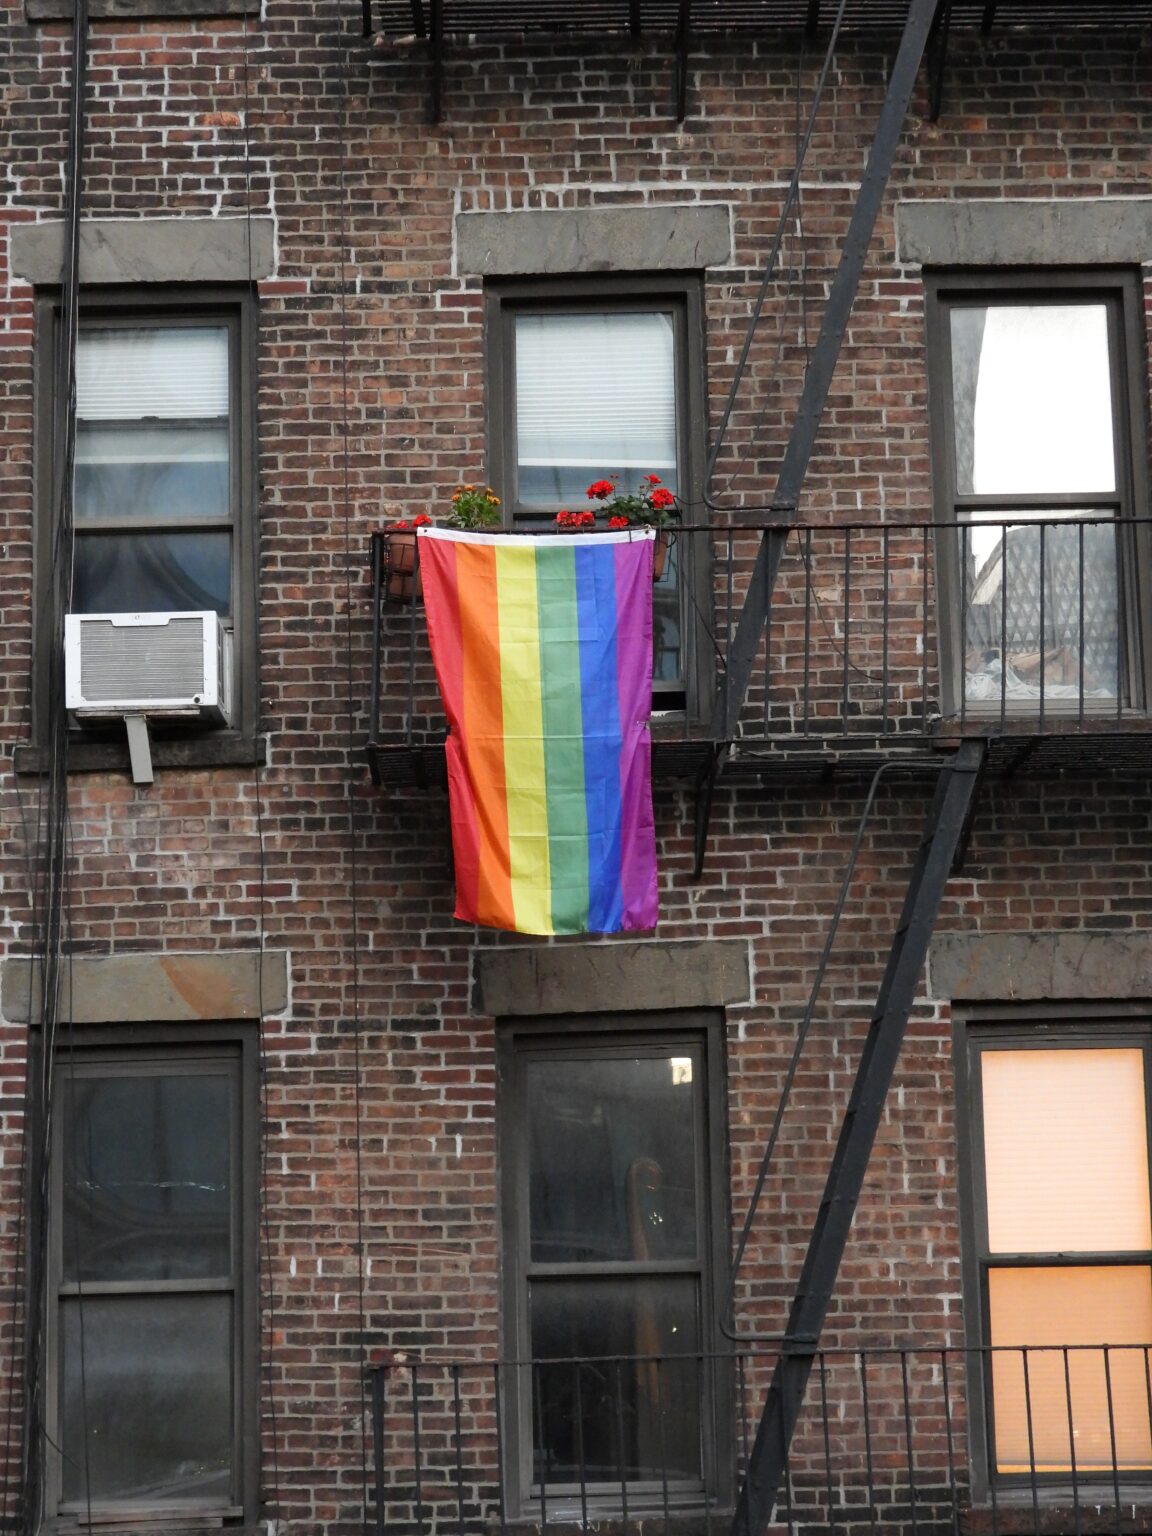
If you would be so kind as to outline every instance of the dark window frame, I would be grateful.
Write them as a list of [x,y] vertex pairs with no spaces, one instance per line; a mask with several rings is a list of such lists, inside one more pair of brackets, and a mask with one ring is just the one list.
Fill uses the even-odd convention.
[[[523,1362],[531,1358],[527,1305],[529,1265],[527,1215],[528,1155],[520,1062],[543,1055],[559,1057],[673,1051],[677,1045],[691,1045],[699,1051],[706,1077],[699,1104],[703,1115],[701,1200],[700,1339],[702,1353],[714,1359],[705,1371],[701,1420],[703,1488],[670,1500],[670,1510],[690,1513],[706,1502],[711,1515],[731,1507],[734,1495],[734,1384],[719,1358],[728,1353],[717,1322],[729,1275],[729,1194],[724,1022],[721,1011],[702,1009],[688,1012],[523,1017],[497,1020],[497,1150],[501,1223],[501,1313],[502,1359]],[[513,1518],[540,1518],[542,1502],[532,1487],[530,1396],[524,1391],[519,1371],[505,1368],[502,1381],[504,1441],[501,1475],[508,1509]],[[619,1484],[586,1489],[586,1508],[598,1518],[621,1512]],[[619,1266],[575,1265],[588,1275],[618,1272]],[[559,1507],[548,1494],[549,1517]],[[568,1502],[577,1510],[581,1500],[576,1493]]]
[[[705,327],[703,282],[699,273],[644,273],[624,276],[488,279],[484,289],[488,416],[487,443],[488,479],[504,499],[506,523],[532,518],[534,509],[516,506],[515,388],[512,335],[516,315],[527,313],[672,311],[677,374],[678,487],[687,525],[698,523],[704,510],[707,409],[705,382]],[[712,672],[714,651],[710,638],[712,559],[710,541],[695,534],[680,539],[681,619],[683,642],[683,695],[674,694],[670,713],[684,713],[693,725],[709,719],[716,684]],[[654,690],[654,706],[660,710],[661,690]]]
[[[80,326],[221,324],[229,330],[230,450],[232,469],[232,569],[233,721],[230,727],[199,727],[153,722],[154,760],[189,766],[258,761],[256,736],[259,714],[258,593],[258,538],[255,407],[257,303],[247,286],[142,286],[84,289]],[[33,694],[33,751],[17,762],[18,771],[43,767],[40,757],[47,740],[48,648],[52,522],[54,514],[56,351],[61,303],[60,290],[43,290],[36,297],[36,466]],[[110,767],[129,760],[122,725],[116,723],[79,728],[71,733],[70,766],[81,769]]]
[[[66,1026],[58,1043],[53,1076],[56,1082],[73,1070],[81,1078],[91,1069],[126,1065],[134,1075],[181,1075],[206,1062],[228,1073],[235,1083],[233,1166],[237,1174],[233,1195],[233,1274],[227,1291],[233,1298],[232,1356],[234,1503],[175,1504],[161,1500],[153,1505],[93,1505],[107,1523],[142,1527],[160,1518],[167,1526],[184,1515],[195,1523],[206,1518],[232,1529],[254,1528],[260,1515],[259,1354],[260,1349],[259,1236],[260,1095],[257,1034],[253,1025],[220,1023],[194,1025]],[[42,1242],[46,1259],[42,1280],[45,1334],[41,1394],[45,1424],[45,1507],[48,1526],[64,1529],[84,1520],[84,1511],[62,1507],[59,1421],[62,1399],[59,1360],[62,1285],[61,1262],[62,1116],[52,1116],[47,1212],[41,1221],[34,1203],[30,1253]],[[39,1028],[31,1036],[30,1069],[38,1073],[44,1045]],[[80,1294],[91,1295],[100,1289],[90,1280],[79,1286]],[[28,1186],[30,1197],[42,1184],[35,1170]],[[130,1294],[147,1294],[143,1284]],[[37,1106],[37,1120],[42,1120],[44,1106]]]
[[[955,1007],[953,1011],[953,1061],[956,1090],[956,1125],[961,1252],[962,1309],[967,1357],[968,1447],[974,1504],[989,1504],[995,1482],[995,1500],[1008,1506],[1033,1502],[1063,1506],[1070,1496],[1071,1479],[1066,1473],[1010,1474],[993,1475],[993,1429],[990,1421],[991,1383],[979,1361],[989,1336],[987,1272],[993,1261],[987,1238],[987,1208],[982,1101],[976,1057],[987,1048],[1025,1050],[1135,1048],[1143,1052],[1150,1181],[1152,1177],[1152,1017],[1146,1004],[1047,1002],[1032,1004]],[[1080,1473],[1075,1482],[1081,1497],[1087,1499],[1093,1486],[1100,1486],[1104,1498],[1112,1499],[1112,1475]],[[1152,1476],[1123,1473],[1123,1488],[1146,1490],[1152,1498]],[[1152,1250],[1123,1250],[1124,1262],[1152,1264]],[[1013,1267],[1013,1254],[996,1250],[995,1267]],[[1068,1265],[1102,1261],[1096,1254],[1064,1261]],[[1019,1254],[1024,1264],[1036,1264],[1036,1254]]]
[[[981,496],[960,494],[957,489],[949,316],[953,307],[1101,302],[1107,306],[1117,487],[1114,495],[1121,574],[1122,674],[1118,685],[1125,713],[1146,714],[1152,694],[1152,622],[1147,594],[1152,590],[1152,529],[1130,523],[1149,506],[1146,360],[1141,273],[1131,268],[1047,268],[1018,269],[950,268],[924,270],[933,515],[938,523],[955,523],[967,510],[1051,507],[1062,499],[1052,494]],[[956,529],[942,528],[936,538],[936,592],[942,714],[990,713],[964,701],[962,587]]]

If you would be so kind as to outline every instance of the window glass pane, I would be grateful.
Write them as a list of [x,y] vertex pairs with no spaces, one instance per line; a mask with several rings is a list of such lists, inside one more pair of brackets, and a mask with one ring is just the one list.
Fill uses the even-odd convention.
[[233,1398],[231,1352],[231,1297],[171,1295],[148,1297],[72,1297],[62,1302],[62,1434],[63,1497],[66,1503],[130,1501],[209,1501],[219,1504],[232,1500]]
[[225,617],[231,612],[231,535],[227,532],[165,532],[106,534],[83,533],[77,536],[72,611],[76,613],[191,611],[212,610]]
[[1143,1052],[1136,1048],[1072,1050],[986,1050],[981,1053],[989,1247],[992,1253],[1100,1252],[1152,1248]]
[[531,1257],[534,1262],[590,1263],[696,1257],[698,1252],[696,1180],[700,1072],[698,1058],[686,1049],[662,1057],[529,1060],[525,1065],[529,1128]]
[[76,364],[77,414],[80,421],[114,421],[227,418],[229,407],[229,335],[227,327],[158,326],[85,328],[79,333]]
[[1116,701],[1119,674],[1120,612],[1116,528],[1087,514],[1046,509],[1008,527],[1002,517],[973,515],[971,524],[959,530],[965,601],[965,688],[968,703],[988,702],[995,708],[1043,698],[1046,706],[1058,711]]
[[950,309],[957,491],[961,494],[1108,492],[1116,489],[1107,307],[1102,303],[1026,305],[956,306]]
[[[1052,1269],[993,1269],[988,1273],[991,1345],[1052,1345],[1051,1350],[1028,1350],[1026,1383],[1023,1354],[1009,1353],[993,1355],[993,1414],[997,1471],[1027,1473],[1034,1457],[1036,1471],[1070,1471],[1074,1449],[1077,1474],[1112,1468],[1112,1433],[1116,1438],[1116,1459],[1120,1469],[1146,1469],[1152,1465],[1145,1349],[1109,1348],[1106,1371],[1104,1350],[1064,1350],[1064,1346],[1098,1344],[1152,1344],[1152,1272],[1144,1266]],[[1069,1440],[1069,1404],[1074,1440]]]
[[232,1267],[231,1239],[232,1083],[224,1074],[68,1078],[65,1065],[62,1266],[65,1281],[228,1278]]
[[594,479],[618,474],[622,489],[636,488],[643,473],[658,473],[671,491],[677,490],[676,387],[673,316],[668,313],[606,313],[519,315],[515,320],[515,357],[518,502],[527,506],[587,508],[586,487]]
[[157,516],[169,519],[226,518],[230,517],[229,431],[226,424],[201,426],[83,426],[78,430],[74,515],[81,522]]
[[540,1365],[533,1374],[534,1481],[578,1482],[582,1462],[586,1482],[660,1480],[664,1469],[670,1478],[699,1478],[702,1374],[699,1360],[698,1288],[694,1277],[648,1278],[634,1280],[572,1281],[532,1281],[530,1288],[531,1358],[555,1362],[586,1361],[583,1365],[556,1363]]

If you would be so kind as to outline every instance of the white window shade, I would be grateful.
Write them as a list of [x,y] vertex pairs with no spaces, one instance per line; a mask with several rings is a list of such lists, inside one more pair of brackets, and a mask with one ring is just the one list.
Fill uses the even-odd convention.
[[127,421],[147,419],[217,419],[227,417],[229,408],[229,339],[226,327],[158,327],[89,329],[81,332],[77,352],[77,414],[82,421]]
[[604,313],[518,316],[515,347],[517,462],[526,467],[558,465],[579,466],[593,474],[622,469],[669,471],[676,466],[676,390],[673,319],[669,313]]

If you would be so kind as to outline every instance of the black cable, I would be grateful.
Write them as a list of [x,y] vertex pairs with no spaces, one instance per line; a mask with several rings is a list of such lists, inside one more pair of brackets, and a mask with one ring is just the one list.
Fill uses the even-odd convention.
[[354,1060],[354,1095],[358,1346],[361,1465],[361,1491],[364,1519],[367,1524],[369,1490],[366,1313],[362,1145],[363,1108],[361,1050],[359,897],[359,858],[356,785],[353,769],[355,749],[355,678],[353,648],[353,611],[350,468],[349,343],[347,300],[348,217],[347,156],[349,86],[347,52],[338,15],[336,26],[337,45],[340,51],[339,131],[338,135],[339,345],[341,376],[341,482],[345,591],[345,666],[347,726],[347,783],[350,868],[353,1056]]
[[[719,1330],[731,1341],[739,1344],[779,1342],[781,1334],[737,1333],[732,1325],[740,1269],[769,1172],[803,1051],[813,1020],[834,943],[847,901],[851,883],[878,789],[885,773],[898,769],[907,772],[909,761],[881,763],[873,776],[847,862],[825,940],[797,1035],[748,1208],[734,1252],[726,1301],[718,1319]],[[917,760],[927,770],[938,772],[946,765],[937,758]]]
[[74,562],[74,493],[76,430],[76,358],[79,314],[80,242],[88,50],[88,0],[76,0],[73,12],[65,195],[67,232],[62,279],[61,325],[57,337],[53,426],[53,519],[47,633],[36,638],[47,650],[48,777],[42,854],[38,859],[32,901],[39,973],[39,1008],[42,1048],[38,1082],[29,1073],[25,1113],[38,1117],[37,1175],[33,1192],[41,1216],[35,1252],[30,1254],[24,1349],[25,1429],[22,1463],[22,1525],[30,1534],[40,1522],[45,1491],[42,1359],[45,1328],[48,1189],[52,1147],[55,1058],[60,1015],[61,963],[69,930],[68,723],[64,694],[64,619],[70,605]]
[[[724,442],[746,367],[757,325],[771,284],[793,204],[798,195],[803,164],[814,133],[816,119],[833,61],[848,0],[840,0],[806,126],[782,208],[760,286],[755,300],[738,363],[729,391],[718,432],[707,462],[706,485],[710,487]],[[705,494],[705,503],[711,508],[715,505]]]

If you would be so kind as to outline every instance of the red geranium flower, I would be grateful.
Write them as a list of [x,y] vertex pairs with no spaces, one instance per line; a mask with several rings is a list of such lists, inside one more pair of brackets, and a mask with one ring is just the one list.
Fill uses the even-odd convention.
[[650,485],[656,486],[661,484],[661,478],[654,474],[649,474],[643,477],[645,482]]
[[592,483],[587,489],[586,494],[590,499],[605,500],[613,495],[615,490],[615,483],[609,479],[601,479]]
[[662,510],[672,508],[675,504],[675,496],[666,489],[658,489],[651,493],[651,503],[653,507]]
[[607,526],[611,529],[620,529],[630,527],[627,517],[617,515],[609,518]]

